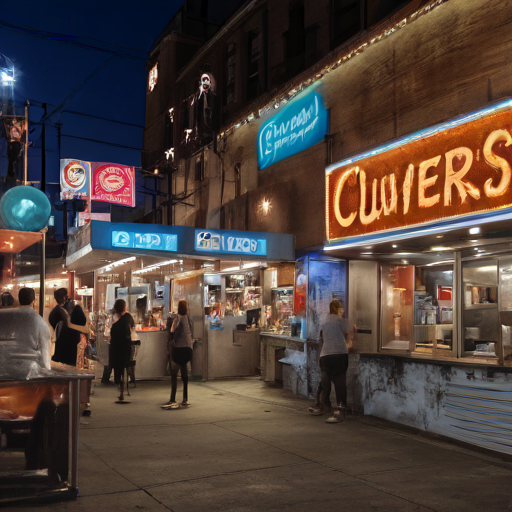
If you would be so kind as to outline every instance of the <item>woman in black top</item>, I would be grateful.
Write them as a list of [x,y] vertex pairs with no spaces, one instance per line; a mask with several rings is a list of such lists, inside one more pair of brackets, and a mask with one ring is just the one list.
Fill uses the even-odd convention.
[[131,330],[134,326],[134,321],[131,315],[126,312],[126,302],[121,299],[117,299],[114,305],[114,310],[120,318],[112,325],[111,330],[110,364],[114,371],[115,382],[120,384],[120,392],[119,401],[124,400],[124,370],[129,366],[131,357]]
[[53,357],[53,361],[63,363],[72,366],[76,366],[77,356],[77,346],[80,342],[80,338],[81,332],[70,325],[82,326],[86,326],[87,320],[82,308],[78,305],[75,305],[74,301],[67,301],[63,307],[63,311],[66,311],[71,317],[66,316],[64,321],[61,320],[62,324],[55,327],[58,333],[58,337],[55,346],[55,352]]

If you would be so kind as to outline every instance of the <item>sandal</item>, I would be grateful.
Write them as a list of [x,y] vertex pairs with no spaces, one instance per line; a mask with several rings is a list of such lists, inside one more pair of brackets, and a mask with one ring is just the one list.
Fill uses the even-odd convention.
[[316,416],[325,415],[323,414],[331,413],[332,411],[332,407],[325,405],[321,405],[323,406],[309,408],[308,411],[311,415]]
[[346,409],[345,408],[340,406],[334,410],[332,417],[328,418],[325,423],[340,423],[344,422]]
[[170,402],[161,406],[162,409],[168,409],[166,410],[173,409],[179,409],[181,405],[175,402]]

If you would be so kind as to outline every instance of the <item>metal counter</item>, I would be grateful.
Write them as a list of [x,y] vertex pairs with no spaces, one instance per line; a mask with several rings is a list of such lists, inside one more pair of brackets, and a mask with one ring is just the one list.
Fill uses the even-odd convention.
[[168,331],[137,331],[141,343],[137,350],[135,373],[136,380],[155,379],[162,378],[165,376],[168,363],[167,349],[168,335]]
[[0,506],[33,500],[54,500],[73,499],[78,496],[78,439],[80,419],[80,390],[88,385],[94,374],[52,361],[52,371],[43,376],[27,380],[4,379],[0,381],[0,431],[2,440],[0,451]]

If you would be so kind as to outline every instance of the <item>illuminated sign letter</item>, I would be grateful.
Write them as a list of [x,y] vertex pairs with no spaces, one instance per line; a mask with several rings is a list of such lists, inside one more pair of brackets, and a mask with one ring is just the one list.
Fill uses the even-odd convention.
[[[469,148],[461,147],[450,151],[445,154],[446,160],[446,172],[444,192],[444,205],[448,206],[452,204],[451,190],[453,185],[455,185],[459,193],[461,199],[461,203],[464,203],[468,194],[475,199],[480,199],[480,191],[474,185],[469,182],[462,181],[462,179],[470,169],[473,162],[473,153]],[[453,160],[456,156],[459,160],[465,157],[465,161],[461,170],[456,173],[453,169]]]
[[411,163],[407,169],[403,187],[404,205],[404,216],[408,213],[410,205],[410,195],[413,182],[414,174],[414,167]]
[[501,141],[505,142],[505,146],[510,146],[512,143],[512,138],[510,134],[507,130],[496,130],[491,133],[486,140],[484,145],[483,152],[486,161],[493,167],[502,171],[502,177],[498,186],[493,188],[492,183],[492,178],[487,180],[484,185],[484,191],[487,197],[496,197],[502,195],[507,189],[510,183],[511,177],[511,169],[509,163],[504,159],[496,155],[492,152],[492,148],[495,143]]
[[344,218],[341,214],[340,209],[340,202],[342,190],[345,183],[348,178],[352,175],[356,176],[359,172],[359,168],[355,167],[344,172],[339,181],[336,190],[334,205],[335,215],[337,220],[341,226],[346,227],[350,226],[353,222],[357,215],[356,212],[351,213],[348,218]]
[[427,178],[426,177],[427,170],[431,167],[437,167],[437,166],[442,156],[438,156],[422,162],[419,167],[419,178],[418,189],[419,199],[418,197],[419,206],[425,208],[433,206],[439,202],[440,198],[440,193],[428,198],[425,195],[426,189],[434,185],[437,181],[438,175]]
[[[384,215],[387,216],[392,212],[396,213],[397,211],[398,198],[396,184],[395,175],[394,173],[388,176],[384,176],[381,181],[381,199],[383,207]],[[386,182],[389,177],[390,181],[391,197],[389,205],[386,198]]]
[[360,201],[360,220],[363,225],[367,225],[379,218],[383,208],[382,204],[380,209],[377,209],[377,179],[374,179],[372,185],[372,196],[371,213],[368,215],[366,215],[366,173],[361,170],[360,173],[361,200]]

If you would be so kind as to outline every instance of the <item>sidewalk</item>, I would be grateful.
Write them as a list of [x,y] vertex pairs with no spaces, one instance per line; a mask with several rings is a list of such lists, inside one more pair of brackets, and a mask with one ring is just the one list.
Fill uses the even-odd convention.
[[385,423],[349,416],[344,424],[325,424],[326,417],[312,417],[306,411],[308,403],[284,390],[268,387],[257,378],[190,383],[189,399],[193,406],[182,410],[161,410],[158,405],[168,401],[170,382],[142,382],[132,391],[131,404],[121,405],[113,403],[117,395],[115,386],[96,385],[92,402],[92,416],[81,418],[79,473],[80,498],[72,502],[22,509],[38,511],[158,511],[162,512],[219,511],[390,511],[501,511],[512,510],[512,464],[449,444],[430,440],[386,427]]

